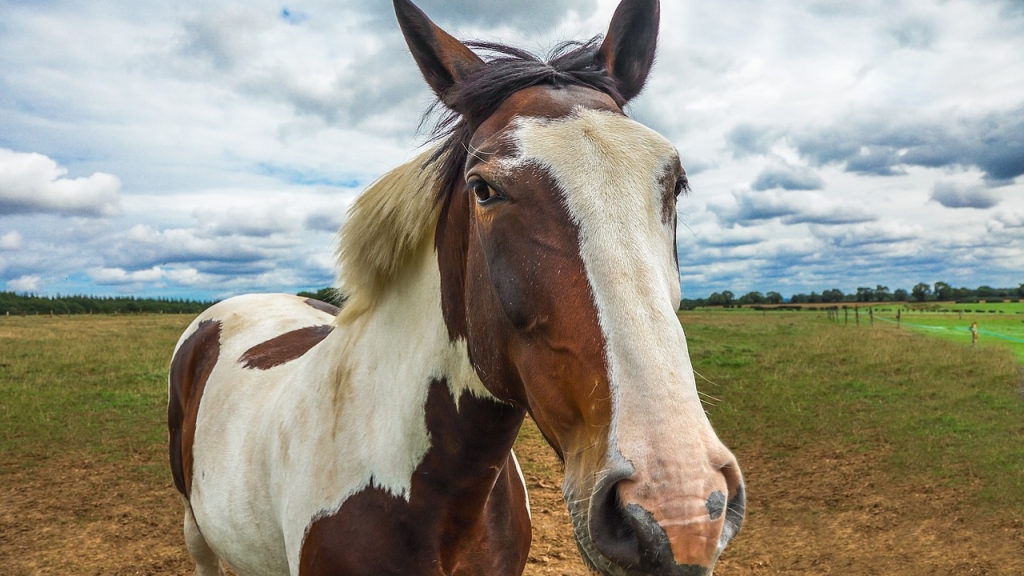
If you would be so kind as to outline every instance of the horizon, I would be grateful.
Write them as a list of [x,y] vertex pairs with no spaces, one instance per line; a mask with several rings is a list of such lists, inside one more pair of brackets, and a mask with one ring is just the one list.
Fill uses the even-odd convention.
[[[378,176],[415,156],[429,127],[416,129],[432,98],[403,41],[389,3],[206,3],[200,8],[141,1],[130,6],[105,0],[83,4],[62,0],[41,4],[0,0],[0,258],[0,290],[41,294],[85,294],[219,300],[242,293],[311,291],[334,283],[334,238],[354,197]],[[730,0],[722,3],[663,2],[658,58],[647,87],[626,112],[666,136],[680,151],[692,190],[679,204],[677,247],[683,296],[731,290],[738,295],[766,289],[786,295],[880,285],[909,289],[924,278],[957,286],[1017,287],[1024,267],[1024,34],[1024,7],[1012,0],[931,0],[855,5]],[[585,39],[605,31],[616,0],[484,0],[473,3],[422,0],[419,5],[453,36],[505,42],[542,54],[564,39]]]
[[[686,301],[708,300],[713,296],[729,290],[737,300],[750,293],[754,292],[765,295],[775,292],[779,293],[787,304],[793,297],[802,296],[821,295],[825,292],[837,290],[843,293],[844,297],[855,296],[858,290],[865,288],[873,291],[880,287],[888,288],[891,295],[900,290],[904,290],[910,295],[913,288],[901,286],[893,287],[878,284],[874,287],[860,286],[851,290],[844,290],[835,286],[802,292],[787,293],[776,290],[752,290],[741,292],[726,289],[709,293],[704,296],[688,297],[684,294],[681,300]],[[2,290],[0,293],[7,293],[22,297],[32,297],[58,299],[65,298],[128,299],[126,298],[164,300],[184,300],[202,303],[214,303],[225,298],[213,298],[178,296],[159,296],[135,294],[96,294],[74,293],[42,294]],[[973,287],[949,285],[954,290],[967,290],[974,292],[981,288],[989,288],[995,291],[1012,293],[1024,289],[1024,282],[1018,282],[1016,286],[997,286],[981,285]],[[283,292],[296,295],[313,294],[325,289],[337,289],[337,286],[308,287],[292,292]],[[952,302],[956,299],[942,299],[934,298],[934,293],[929,291],[929,298],[925,301]],[[1008,299],[1021,298],[1012,294],[1004,297],[996,296],[990,298]],[[926,283],[930,290],[937,284],[944,281]],[[987,299],[989,296],[974,296],[975,299]],[[898,302],[894,298],[883,302]]]

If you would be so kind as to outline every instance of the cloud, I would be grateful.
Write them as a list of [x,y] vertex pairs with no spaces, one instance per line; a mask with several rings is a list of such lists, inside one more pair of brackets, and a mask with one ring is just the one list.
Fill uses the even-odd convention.
[[[517,27],[524,27],[537,32],[544,32],[560,24],[572,11],[582,18],[586,18],[593,14],[597,7],[597,0],[519,0],[515,3],[504,0],[419,0],[415,3],[433,20],[443,26],[476,25],[488,25],[492,26],[496,23]],[[372,11],[379,19],[382,26],[394,25],[394,13],[390,3],[379,2],[371,5],[375,7]]]
[[299,231],[303,225],[304,215],[294,208],[283,206],[277,201],[270,205],[240,206],[217,210],[204,209],[195,211],[195,216],[200,225],[200,230],[205,234],[216,237],[243,236],[258,238],[267,238],[277,234],[286,234]]
[[1000,201],[999,196],[990,189],[986,189],[979,185],[966,186],[947,181],[940,181],[935,184],[930,198],[947,208],[963,208],[986,209],[996,206]]
[[345,215],[341,213],[336,214],[328,212],[309,214],[304,221],[304,228],[311,231],[329,232],[334,233],[338,231],[345,220]]
[[1008,213],[999,214],[995,221],[999,223],[1000,226],[1008,228],[1024,228],[1024,212],[1014,214]]
[[100,268],[89,271],[89,275],[97,284],[104,285],[133,284],[136,283],[150,283],[160,280],[164,274],[163,270],[159,266],[155,266],[149,269],[127,272],[121,268]]
[[814,224],[826,226],[863,223],[877,221],[878,217],[857,206],[812,206],[799,213],[786,216],[781,219],[782,223],[789,225],[800,224]]
[[[864,174],[889,175],[904,173],[904,166],[978,168],[985,172],[986,179],[996,182],[1004,182],[1024,174],[1024,104],[1011,109],[998,111],[979,116],[946,116],[931,120],[916,118],[907,119],[899,110],[876,110],[862,116],[845,118],[829,126],[798,131],[792,139],[799,152],[817,164],[845,163],[845,171]],[[764,143],[752,144],[742,138],[732,144],[740,150],[759,150],[764,148]],[[760,129],[761,139],[779,135],[766,129]]]
[[767,154],[773,145],[783,134],[777,129],[766,126],[758,126],[748,123],[742,123],[733,127],[726,135],[727,148],[731,150],[734,156],[738,158],[744,158],[751,155]]
[[912,18],[890,28],[889,32],[900,47],[921,50],[927,50],[934,44],[937,39],[938,35],[935,24],[928,20]]
[[787,163],[774,163],[761,171],[751,186],[755,190],[768,190],[778,188],[786,190],[818,190],[824,188],[824,181],[811,169],[800,166],[794,166]]
[[66,178],[67,169],[59,167],[55,161],[41,154],[16,152],[12,150],[0,148],[0,216],[16,214],[50,213],[68,216],[105,217],[119,214],[118,202],[121,185],[119,179],[112,175],[98,172],[90,176],[72,179]]
[[242,236],[204,237],[195,230],[179,228],[160,230],[141,224],[105,240],[103,252],[105,262],[117,268],[138,269],[173,263],[191,263],[197,267],[200,263],[241,264],[248,269],[260,263],[270,266],[269,261],[280,256],[281,248],[295,246],[296,239],[256,238]]
[[891,250],[893,244],[914,241],[920,237],[921,230],[915,227],[891,222],[858,223],[850,226],[838,226],[832,227],[818,226],[811,228],[814,235],[834,245],[845,249],[882,246],[887,250]]
[[42,282],[40,277],[36,275],[26,275],[6,282],[7,289],[17,292],[31,293],[40,291],[42,286]]
[[[182,23],[178,55],[195,64],[194,69],[184,73],[211,80],[220,86],[228,86],[244,99],[287,104],[298,116],[318,119],[327,125],[345,128],[359,128],[408,135],[428,100],[426,88],[401,38],[389,3],[379,3],[388,8],[390,18],[387,32],[382,38],[358,28],[351,14],[337,19],[343,23],[328,29],[310,30],[308,26],[285,19],[277,21],[270,14],[238,9],[205,12]],[[259,165],[261,171],[277,171],[276,166]],[[221,26],[223,20],[232,20],[233,26]]]
[[729,226],[739,225],[748,226],[775,219],[788,226],[800,224],[814,224],[826,226],[870,222],[877,220],[877,217],[859,206],[846,203],[821,193],[797,192],[787,192],[776,189],[762,192],[737,190],[731,194],[731,201],[710,204],[709,209],[716,214],[721,222]]
[[768,240],[768,231],[763,227],[755,227],[735,226],[728,228],[708,227],[695,232],[701,246],[707,247],[728,248],[750,245],[756,245]]
[[709,209],[713,212],[723,221],[730,224],[744,224],[792,215],[798,213],[798,207],[791,202],[772,192],[760,193],[745,191],[739,191],[732,194],[733,202],[731,206],[726,203],[719,203],[709,204]]
[[23,237],[17,231],[13,231],[0,236],[0,250],[7,250],[11,251],[21,249],[23,242]]

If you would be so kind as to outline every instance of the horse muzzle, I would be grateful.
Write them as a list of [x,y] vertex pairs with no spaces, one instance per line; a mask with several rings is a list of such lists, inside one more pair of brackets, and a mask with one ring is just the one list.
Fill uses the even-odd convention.
[[624,462],[603,471],[590,499],[567,498],[576,538],[581,554],[590,567],[607,576],[687,576],[710,575],[719,555],[740,529],[745,513],[744,487],[738,467],[733,460],[703,481],[666,484],[665,478],[651,478],[634,471],[631,464]]

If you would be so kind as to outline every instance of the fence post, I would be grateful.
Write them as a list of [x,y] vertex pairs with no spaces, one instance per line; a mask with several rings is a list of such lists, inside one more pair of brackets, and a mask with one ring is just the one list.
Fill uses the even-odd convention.
[[869,307],[869,313],[870,321],[870,325],[873,326],[873,307]]
[[855,318],[856,326],[859,326],[859,307],[855,307]]

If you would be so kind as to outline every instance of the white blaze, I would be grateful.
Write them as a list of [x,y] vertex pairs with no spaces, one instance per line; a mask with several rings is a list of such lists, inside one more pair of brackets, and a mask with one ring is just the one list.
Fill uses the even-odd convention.
[[658,459],[651,451],[661,436],[675,446],[660,446],[687,460],[688,454],[698,459],[704,445],[703,434],[711,429],[698,399],[683,332],[674,312],[681,297],[674,255],[674,224],[661,222],[665,189],[661,178],[677,154],[673,146],[656,132],[617,113],[580,109],[560,120],[520,119],[514,137],[524,161],[542,165],[559,184],[568,213],[578,228],[581,255],[594,296],[606,347],[613,404],[608,457],[618,451],[637,466]]

